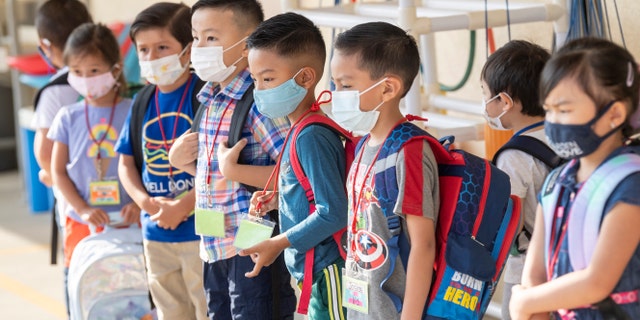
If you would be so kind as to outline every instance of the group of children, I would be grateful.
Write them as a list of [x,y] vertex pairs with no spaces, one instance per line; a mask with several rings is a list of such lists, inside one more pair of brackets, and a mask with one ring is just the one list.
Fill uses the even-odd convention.
[[[290,275],[303,290],[298,309],[313,319],[422,319],[432,278],[429,266],[434,264],[437,220],[440,205],[438,165],[427,142],[420,140],[408,141],[393,160],[377,158],[392,129],[408,121],[398,107],[419,73],[420,63],[416,41],[401,28],[382,22],[363,23],[340,34],[335,41],[330,65],[335,91],[315,95],[326,61],[325,40],[311,20],[294,13],[279,14],[265,21],[260,3],[255,0],[199,0],[190,8],[182,4],[159,2],[137,14],[129,32],[137,51],[142,75],[149,83],[132,99],[122,98],[126,85],[117,41],[106,26],[92,23],[84,5],[75,0],[49,0],[40,7],[36,22],[43,55],[59,68],[59,75],[38,94],[36,156],[42,168],[41,179],[55,187],[64,236],[65,266],[70,262],[76,243],[104,227],[141,225],[150,293],[160,319],[292,319],[297,303]],[[600,313],[621,311],[631,317],[640,315],[637,299],[640,244],[640,202],[635,195],[640,178],[637,149],[629,139],[633,131],[629,119],[638,107],[639,80],[638,65],[626,50],[606,40],[584,39],[571,42],[550,56],[544,49],[524,41],[512,41],[489,57],[481,76],[485,116],[491,127],[516,130],[514,137],[526,136],[541,141],[570,162],[556,170],[522,149],[503,150],[494,163],[510,175],[512,193],[523,199],[524,225],[506,268],[504,318],[547,319],[552,311],[562,319],[599,319]],[[398,194],[391,202],[393,214],[400,216],[411,246],[406,269],[390,267],[386,246],[391,235],[379,200],[389,194]],[[576,204],[584,185],[599,191],[599,169],[612,162],[629,168],[594,212]],[[595,233],[583,236],[594,245],[582,251],[586,262],[576,265],[572,248],[577,228],[573,216],[595,219]],[[338,125],[364,138],[351,166]],[[331,125],[312,124],[291,135],[306,118],[325,116],[320,106],[331,101]],[[398,183],[380,188],[373,178],[380,170],[395,169]],[[367,308],[343,299],[343,295],[363,294]],[[384,291],[391,291],[403,300],[400,313]],[[344,245],[333,237],[346,227]],[[301,182],[296,168],[301,168],[306,180]],[[229,141],[238,129],[240,141]]]

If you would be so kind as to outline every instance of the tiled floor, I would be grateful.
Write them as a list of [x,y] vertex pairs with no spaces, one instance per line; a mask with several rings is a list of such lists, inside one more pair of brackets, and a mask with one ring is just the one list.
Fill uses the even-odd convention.
[[61,265],[51,266],[49,261],[50,215],[46,213],[34,214],[28,211],[25,195],[23,191],[24,183],[17,171],[0,172],[0,319],[66,319],[66,314],[63,295],[63,271]]

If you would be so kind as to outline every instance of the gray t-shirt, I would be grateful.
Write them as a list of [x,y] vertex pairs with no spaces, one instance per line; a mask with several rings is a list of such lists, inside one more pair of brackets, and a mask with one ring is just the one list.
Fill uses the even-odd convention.
[[[509,175],[511,183],[511,193],[522,199],[522,210],[524,218],[524,227],[532,233],[534,225],[536,210],[538,205],[537,196],[550,169],[541,161],[522,151],[510,149],[502,152],[497,160],[497,167]],[[516,256],[510,255],[505,266],[504,277],[505,282],[513,284],[519,284],[524,263],[524,255]],[[544,128],[524,135],[535,138],[547,143]],[[522,235],[519,240],[522,245],[529,246],[526,240]]]
[[[406,231],[405,214],[420,215],[436,221],[439,205],[439,194],[437,166],[434,156],[427,142],[422,140],[415,140],[406,144],[399,153],[395,161],[376,161],[373,169],[369,170],[370,166],[378,151],[380,146],[364,146],[361,160],[357,154],[350,172],[347,184],[349,196],[349,248],[346,266],[347,275],[368,282],[369,309],[367,314],[348,309],[348,319],[370,319],[391,320],[400,318],[390,298],[379,286],[389,272],[388,249],[386,243],[391,236],[385,216],[377,201],[378,195],[374,188],[374,174],[392,166],[396,166],[397,186],[387,184],[387,188],[398,188],[398,195],[393,212],[401,217]],[[398,257],[392,276],[384,284],[385,289],[404,299],[406,274]],[[354,220],[353,207],[358,207],[355,235],[352,231]]]

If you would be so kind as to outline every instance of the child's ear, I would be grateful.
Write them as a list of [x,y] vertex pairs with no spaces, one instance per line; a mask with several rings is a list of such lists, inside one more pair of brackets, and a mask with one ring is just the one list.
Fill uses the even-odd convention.
[[611,107],[607,113],[611,128],[614,128],[624,123],[627,118],[628,110],[626,104],[622,101],[616,101]]
[[304,67],[300,73],[298,77],[298,81],[300,86],[304,87],[305,89],[309,89],[313,87],[316,83],[316,79],[317,75],[315,69],[310,67]]
[[503,104],[502,109],[504,111],[510,110],[510,109],[514,108],[514,102],[510,95],[504,92],[500,92],[499,95],[500,96],[500,100]]
[[382,98],[385,102],[400,96],[404,89],[403,85],[403,81],[399,78],[395,76],[387,76],[387,79],[380,85],[384,88],[383,90],[383,94]]

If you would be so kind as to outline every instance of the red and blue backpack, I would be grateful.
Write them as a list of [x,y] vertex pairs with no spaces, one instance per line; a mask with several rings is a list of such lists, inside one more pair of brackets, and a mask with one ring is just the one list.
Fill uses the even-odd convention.
[[[303,119],[292,129],[291,144],[289,153],[291,167],[304,191],[309,203],[309,214],[315,213],[315,197],[310,182],[303,169],[298,158],[296,144],[297,137],[303,129],[310,125],[321,125],[334,131],[344,139],[345,155],[346,165],[345,172],[348,172],[354,158],[356,144],[358,140],[348,132],[328,117],[317,114],[311,114]],[[313,279],[314,249],[312,248],[305,253],[304,273],[301,294],[297,313],[306,314],[310,298]],[[340,252],[341,258],[346,259],[346,225],[341,229],[332,235]],[[342,191],[346,192],[346,189]]]
[[[481,319],[487,308],[495,289],[518,229],[521,218],[519,198],[510,195],[510,181],[508,175],[497,168],[488,161],[462,150],[449,150],[453,137],[439,141],[423,130],[407,121],[394,128],[383,144],[378,159],[392,162],[406,143],[415,139],[423,139],[428,142],[438,165],[440,196],[440,206],[436,226],[436,258],[434,264],[434,276],[422,319]],[[398,255],[406,271],[410,247],[407,235],[398,216],[392,212],[398,195],[396,171],[394,166],[375,174],[375,187],[380,205],[386,217],[392,236],[388,241],[390,269],[385,281],[392,275]],[[398,312],[402,311],[402,299],[387,291]],[[357,153],[366,139],[362,139],[356,149]]]

